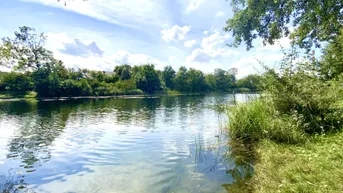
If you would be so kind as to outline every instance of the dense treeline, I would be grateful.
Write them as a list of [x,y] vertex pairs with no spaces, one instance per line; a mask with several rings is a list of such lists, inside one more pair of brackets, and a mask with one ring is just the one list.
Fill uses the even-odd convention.
[[19,27],[20,31],[15,33],[15,39],[3,38],[3,43],[0,48],[0,60],[2,64],[12,68],[13,72],[0,72],[0,90],[5,91],[36,91],[39,97],[87,96],[93,95],[98,96],[103,96],[125,94],[137,94],[163,92],[170,90],[174,90],[187,93],[210,92],[216,91],[225,92],[237,90],[246,91],[256,91],[259,75],[252,75],[240,80],[236,81],[236,69],[231,69],[227,71],[220,69],[215,69],[213,74],[204,74],[202,71],[191,68],[181,67],[176,71],[170,66],[166,66],[162,71],[156,70],[153,64],[147,64],[133,67],[127,64],[116,66],[112,72],[95,71],[84,69],[69,69],[64,66],[63,62],[55,59],[50,51],[43,48],[45,37],[43,34],[35,34],[35,29],[28,27]]

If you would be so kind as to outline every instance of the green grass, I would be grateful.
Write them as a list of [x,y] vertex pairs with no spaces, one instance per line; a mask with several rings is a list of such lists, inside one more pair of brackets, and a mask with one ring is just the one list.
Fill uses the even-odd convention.
[[297,143],[303,141],[305,136],[304,132],[298,129],[296,123],[289,117],[281,115],[276,111],[273,105],[272,101],[267,98],[261,98],[254,100],[247,103],[242,103],[228,109],[228,113],[229,121],[228,125],[230,137],[236,139],[249,140],[253,141],[257,141],[261,139],[272,139],[280,142],[293,143]]
[[11,91],[1,91],[0,94],[0,99],[5,99],[22,98],[36,98],[37,94],[37,93],[32,91],[28,92]]
[[338,133],[334,135],[324,136],[319,136],[303,144],[292,145],[286,144],[279,144],[267,139],[260,142],[257,147],[256,152],[258,156],[258,160],[254,167],[255,171],[252,180],[252,184],[255,192],[273,193],[278,192],[343,192],[343,133]]
[[[228,128],[231,139],[243,139],[243,141],[250,141],[253,146],[250,155],[254,155],[253,163],[254,173],[252,177],[241,181],[246,186],[239,186],[238,192],[259,192],[263,193],[286,192],[343,192],[343,131],[338,131],[334,134],[313,135],[307,134],[299,126],[292,116],[286,115],[281,115],[274,107],[272,102],[266,98],[263,98],[243,104],[239,104],[229,109],[228,114],[229,119]],[[230,191],[238,186],[230,186]],[[339,106],[342,108],[343,104],[340,100]]]
[[170,89],[166,90],[166,94],[169,95],[179,95],[182,94],[178,91],[174,90],[168,90]]

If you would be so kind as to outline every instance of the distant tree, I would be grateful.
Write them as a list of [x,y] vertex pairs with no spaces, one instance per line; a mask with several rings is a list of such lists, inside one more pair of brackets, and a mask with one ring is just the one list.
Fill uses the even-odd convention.
[[116,66],[114,70],[115,74],[115,76],[116,76],[118,80],[127,80],[131,78],[131,66],[127,64],[122,64],[124,65]]
[[[231,4],[233,8],[234,14],[233,18],[227,20],[227,24],[224,29],[233,33],[234,39],[233,45],[237,46],[245,41],[247,49],[253,48],[252,41],[259,37],[263,39],[263,44],[274,44],[275,40],[282,38],[280,37],[291,35],[290,37],[302,48],[310,48],[314,45],[318,47],[320,46],[320,42],[333,40],[338,34],[343,24],[343,0],[299,0],[295,1],[291,0],[231,0]],[[291,27],[294,30],[291,32]]]
[[150,64],[144,64],[146,65],[138,66],[134,66],[132,69],[132,76],[135,82],[136,82],[137,88],[142,90],[143,91],[148,93],[152,93],[157,90],[159,90],[161,85],[160,80],[158,74],[154,68],[154,65]]
[[242,88],[247,88],[251,91],[257,91],[259,89],[261,82],[261,76],[257,74],[252,74],[238,80],[237,83],[237,87]]
[[180,91],[185,92],[189,90],[189,86],[187,82],[188,76],[187,78],[187,73],[188,71],[186,67],[183,66],[179,68],[178,72],[177,72],[174,81],[175,79],[175,88]]
[[216,82],[216,89],[220,91],[226,91],[229,86],[229,81],[227,79],[227,72],[224,70],[217,68],[219,69],[215,69],[214,74]]
[[189,91],[192,92],[201,92],[206,90],[205,78],[203,72],[192,68],[191,67],[187,73],[187,82],[189,86]]
[[210,91],[215,91],[216,89],[216,79],[214,75],[212,74],[207,74],[205,77],[205,82],[207,86],[207,89]]
[[24,73],[12,72],[8,72],[10,73],[5,73],[2,79],[3,83],[3,85],[6,89],[16,91],[28,91],[33,90],[33,83],[31,77],[31,73],[29,72]]
[[175,71],[171,66],[166,66],[162,72],[162,79],[165,84],[166,88],[173,89],[174,89],[174,80],[176,72]]
[[40,97],[60,97],[61,93],[61,87],[60,83],[61,81],[56,70],[53,65],[48,65],[43,67],[42,67],[37,70],[33,72],[33,78],[35,86],[35,90]]
[[48,50],[43,47],[45,42],[46,38],[43,33],[37,34],[35,33],[35,29],[27,26],[22,26],[24,27],[19,27],[19,32],[17,31],[14,33],[16,38],[12,39],[8,37],[2,39],[3,43],[0,46],[0,64],[13,68],[21,70],[38,70],[43,66],[49,63],[53,60],[52,52]]

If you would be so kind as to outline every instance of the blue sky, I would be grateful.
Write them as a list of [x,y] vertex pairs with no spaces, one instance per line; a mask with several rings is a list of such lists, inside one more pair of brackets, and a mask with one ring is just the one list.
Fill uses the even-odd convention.
[[206,72],[211,72],[216,68],[229,69],[234,67],[238,69],[238,77],[242,77],[252,73],[256,73],[260,66],[258,59],[270,65],[281,59],[280,44],[285,48],[289,47],[289,39],[283,38],[274,45],[262,46],[260,39],[254,42],[255,48],[247,52],[243,44],[238,48],[231,48],[225,45],[233,41],[231,33],[225,33],[222,29],[227,19],[232,16],[232,12],[229,1],[223,0],[89,0],[85,2],[81,0],[68,1],[67,6],[56,0],[2,0],[0,11],[1,22],[0,31],[0,37],[11,36],[18,27],[25,25],[36,28],[37,32],[43,32],[48,36],[46,46],[54,52],[55,57],[62,60],[69,67],[76,67],[111,71],[117,65],[127,63],[131,65],[138,65],[146,63],[154,63],[157,69],[162,69],[166,65],[171,65],[176,69],[182,66],[195,68]]

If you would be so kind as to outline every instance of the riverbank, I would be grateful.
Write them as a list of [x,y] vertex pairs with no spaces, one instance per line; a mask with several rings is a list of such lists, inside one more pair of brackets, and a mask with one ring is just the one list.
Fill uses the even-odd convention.
[[[0,92],[0,101],[10,101],[31,100],[41,100],[45,101],[50,100],[59,100],[80,99],[91,99],[112,98],[147,98],[163,96],[181,96],[198,95],[213,94],[217,94],[221,92],[214,92],[192,93],[182,93],[177,91],[173,91],[157,92],[152,94],[130,95],[119,95],[97,96],[81,96],[59,97],[38,97],[36,92],[32,91],[30,92]],[[244,93],[234,93],[237,94],[250,94],[255,92],[251,92],[247,93],[243,92]],[[232,93],[227,92],[230,94]]]
[[[280,192],[343,192],[343,187],[342,183],[343,177],[343,133],[340,127],[334,128],[329,132],[324,132],[320,134],[310,133],[302,129],[299,121],[290,115],[281,115],[274,109],[273,104],[264,99],[260,99],[233,107],[229,113],[229,127],[230,137],[233,139],[237,138],[250,140],[253,147],[249,155],[254,155],[253,163],[254,173],[251,178],[244,180],[248,187],[253,192],[269,193]],[[342,109],[342,102],[336,102],[337,106]]]
[[277,192],[343,192],[343,187],[342,183],[343,179],[343,132],[325,136],[320,136],[314,137],[304,144],[299,144],[293,145],[276,143],[270,140],[263,140],[257,144],[256,150],[257,160],[254,166],[254,174],[251,182],[254,192],[272,193]]

